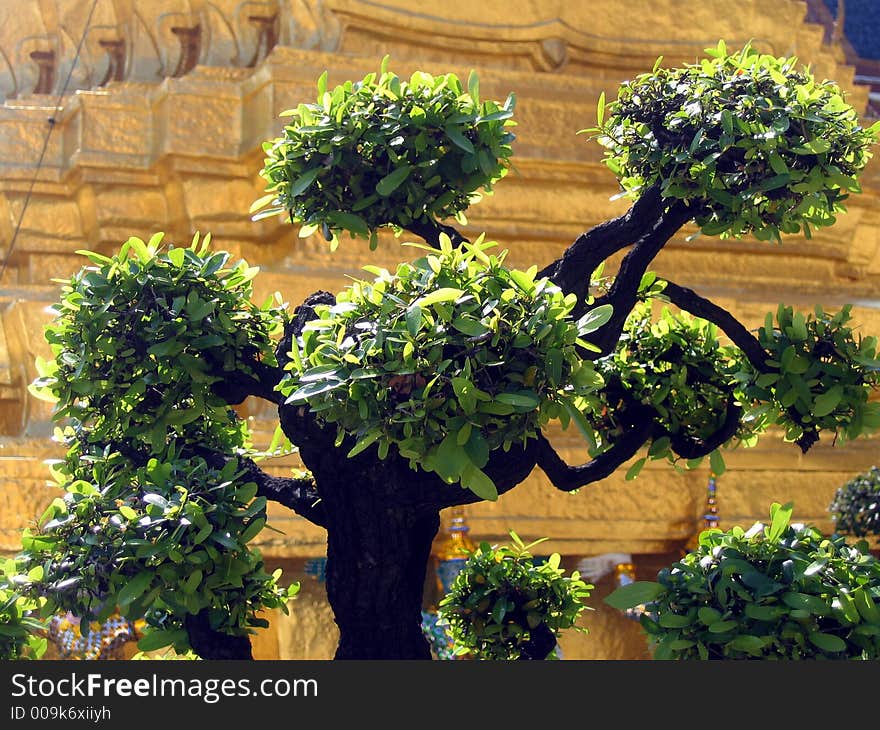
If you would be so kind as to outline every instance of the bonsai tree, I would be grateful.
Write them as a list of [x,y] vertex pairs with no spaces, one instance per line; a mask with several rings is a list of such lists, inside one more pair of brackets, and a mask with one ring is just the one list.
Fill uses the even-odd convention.
[[792,505],[772,504],[769,524],[757,523],[747,531],[737,526],[725,532],[714,528],[700,534],[698,547],[668,568],[661,569],[656,582],[638,581],[618,588],[604,600],[610,605],[623,610],[643,606],[640,621],[649,639],[655,659],[880,659],[880,563],[860,546],[849,546],[841,535],[827,537],[809,525],[789,524]]
[[862,538],[880,536],[880,469],[873,465],[868,471],[858,475],[837,489],[829,507],[836,530],[840,534]]
[[452,584],[451,591],[439,602],[439,616],[446,626],[456,654],[470,654],[473,658],[491,660],[543,660],[552,655],[561,631],[572,628],[585,632],[586,628],[574,626],[586,608],[583,602],[593,587],[581,580],[577,570],[567,577],[560,567],[561,556],[555,552],[545,560],[537,560],[529,550],[545,539],[525,545],[516,533],[511,532],[512,545],[493,547],[484,542],[468,558]]
[[[698,64],[648,72],[622,85],[615,101],[599,98],[597,126],[585,132],[606,149],[606,164],[634,202],[628,212],[582,233],[556,261],[522,270],[505,266],[505,253],[481,235],[469,240],[453,224],[506,174],[513,149],[514,95],[501,102],[480,99],[478,79],[418,72],[403,80],[387,68],[331,89],[322,75],[316,101],[288,110],[283,135],[264,144],[267,194],[253,205],[254,216],[280,215],[299,226],[300,235],[323,234],[331,247],[378,243],[379,230],[390,229],[412,246],[412,258],[391,271],[374,266],[340,293],[316,292],[291,311],[276,301],[259,308],[248,300],[254,269],[196,242],[186,249],[133,238],[113,257],[90,253],[91,264],[68,280],[48,335],[55,355],[34,390],[57,401],[58,437],[70,451],[55,471],[65,492],[24,539],[20,573],[40,564],[45,572],[22,582],[32,594],[80,615],[103,615],[120,607],[128,617],[146,616],[153,632],[148,649],[170,643],[205,658],[250,657],[247,633],[262,607],[285,606],[291,595],[247,542],[265,528],[265,501],[276,500],[327,531],[326,591],[340,632],[337,659],[428,659],[431,651],[421,629],[422,590],[441,509],[497,498],[522,483],[537,465],[563,493],[600,481],[633,457],[668,460],[676,469],[693,468],[706,456],[722,471],[721,448],[752,443],[771,425],[806,452],[825,433],[839,444],[880,426],[880,409],[867,398],[878,379],[874,338],[858,338],[848,325],[850,311],[799,313],[782,304],[755,335],[712,301],[649,270],[666,243],[690,222],[704,234],[769,240],[832,224],[868,160],[878,127],[863,128],[836,83],[816,80],[792,58],[776,58],[747,47],[730,55],[721,42]],[[252,395],[277,405],[282,434],[297,450],[307,472],[284,478],[267,476],[250,453],[248,435],[231,407]],[[543,433],[553,422],[584,433],[589,461],[569,466]],[[614,276],[602,273],[604,260],[628,248]],[[659,319],[647,313],[651,302],[668,307]]]

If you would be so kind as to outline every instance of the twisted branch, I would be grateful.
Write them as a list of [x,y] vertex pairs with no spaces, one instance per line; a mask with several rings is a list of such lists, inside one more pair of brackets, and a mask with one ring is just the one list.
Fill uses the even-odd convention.
[[627,409],[627,428],[624,434],[611,448],[584,465],[572,466],[566,464],[543,435],[538,436],[538,454],[537,465],[543,470],[554,486],[562,491],[570,492],[609,476],[636,453],[656,432],[656,426],[654,421],[655,411],[648,406],[637,404]]
[[[678,285],[666,279],[664,293],[672,304],[683,310],[717,325],[745,355],[753,367],[760,373],[779,373],[779,369],[766,363],[769,356],[755,336],[750,333],[739,321],[723,308],[700,296],[690,289]],[[815,425],[803,423],[801,414],[792,406],[786,410],[787,415],[803,429],[803,434],[795,442],[804,454],[820,439]]]
[[461,233],[451,226],[438,223],[438,222],[425,219],[413,220],[406,228],[406,229],[422,238],[428,243],[436,247],[440,246],[440,234],[445,233],[450,239],[453,247],[457,247],[468,241]]
[[565,250],[561,256],[539,272],[538,278],[547,277],[559,286],[565,293],[575,293],[580,303],[587,300],[589,292],[591,275],[602,262],[615,253],[638,240],[648,232],[653,222],[660,218],[665,208],[659,186],[653,186],[645,191],[626,213],[619,217],[597,225],[581,235]]
[[243,476],[246,480],[255,482],[258,488],[257,495],[278,503],[292,510],[302,517],[316,525],[326,527],[326,517],[322,501],[312,480],[307,478],[289,478],[272,476],[258,467],[254,461],[248,458],[240,458],[239,462],[243,470]]
[[[652,226],[649,232],[641,237],[623,259],[620,268],[608,293],[603,297],[597,299],[593,306],[611,304],[613,308],[611,319],[591,336],[591,342],[599,348],[600,352],[585,353],[586,358],[595,360],[612,352],[620,338],[626,320],[638,300],[639,285],[650,264],[673,235],[689,220],[693,217],[693,209],[680,201],[668,209]],[[587,308],[585,302],[581,301],[572,315],[577,316]]]

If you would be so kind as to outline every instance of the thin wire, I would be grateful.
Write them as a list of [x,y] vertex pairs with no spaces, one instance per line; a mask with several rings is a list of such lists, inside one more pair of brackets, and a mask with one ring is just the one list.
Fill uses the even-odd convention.
[[80,56],[83,44],[89,28],[98,0],[94,0],[89,11],[81,37],[77,46],[76,51],[64,84],[57,97],[53,113],[47,120],[49,127],[45,136],[41,152],[23,204],[22,210],[16,225],[13,236],[0,270],[0,282],[4,278],[17,239],[43,163],[50,139],[56,123],[56,118],[61,108],[62,98],[66,92]]

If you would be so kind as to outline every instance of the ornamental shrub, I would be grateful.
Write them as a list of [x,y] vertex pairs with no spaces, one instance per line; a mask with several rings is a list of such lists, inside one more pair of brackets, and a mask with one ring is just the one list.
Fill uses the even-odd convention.
[[858,475],[847,482],[836,491],[829,507],[836,531],[841,534],[858,537],[880,537],[880,469],[873,465],[868,471]]
[[189,248],[162,247],[162,233],[147,243],[133,237],[112,257],[84,251],[93,265],[82,269],[64,285],[55,320],[45,330],[55,359],[38,363],[41,373],[31,392],[55,403],[56,439],[68,447],[65,456],[51,468],[61,495],[53,500],[34,527],[23,530],[20,567],[29,577],[27,592],[46,600],[46,608],[70,611],[87,626],[93,619],[101,622],[118,609],[127,619],[147,618],[148,632],[140,644],[146,651],[172,644],[179,652],[188,650],[185,617],[207,610],[212,629],[236,635],[266,622],[255,615],[264,608],[285,607],[300,587],[279,585],[280,572],[266,573],[260,552],[248,545],[266,525],[266,497],[256,495],[257,485],[246,478],[238,458],[249,450],[247,427],[213,388],[235,374],[251,375],[262,364],[275,363],[271,339],[284,321],[283,311],[269,300],[262,308],[251,304],[251,281],[257,270],[242,262],[232,263],[228,253],[211,253],[196,237]]
[[291,221],[302,225],[300,236],[308,236],[320,229],[335,250],[341,230],[355,237],[368,238],[375,248],[377,229],[389,225],[399,230],[416,221],[432,222],[452,217],[462,219],[465,209],[506,174],[514,136],[509,130],[515,101],[512,93],[502,105],[492,101],[480,102],[477,76],[471,72],[466,90],[454,74],[435,76],[417,70],[407,81],[387,71],[387,56],[378,75],[372,72],[358,82],[343,84],[328,91],[326,71],[319,80],[316,104],[303,104],[282,114],[290,119],[282,136],[263,145],[267,156],[262,173],[268,193],[252,205],[252,212],[263,209],[255,218],[287,213]]
[[[571,628],[586,633],[588,629],[575,625],[586,607],[583,602],[589,596],[593,586],[582,581],[577,570],[567,577],[560,566],[560,555],[555,553],[545,560],[536,559],[529,550],[544,539],[526,545],[515,532],[511,531],[512,544],[492,547],[484,542],[468,558],[455,579],[449,592],[439,603],[439,615],[454,643],[456,655],[471,653],[475,658],[488,660],[545,659],[555,647],[555,639],[564,630]],[[526,655],[536,646],[546,646],[542,656]],[[541,642],[537,635],[543,632],[550,641]]]
[[700,534],[698,547],[658,574],[657,582],[640,581],[618,588],[604,600],[618,610],[644,606],[640,621],[649,639],[655,659],[852,659],[875,660],[880,658],[880,562],[869,554],[864,543],[851,547],[841,535],[826,536],[809,525],[789,523],[792,505],[772,504],[769,524],[757,523],[747,531],[737,526],[725,532],[713,528]]
[[536,266],[525,272],[504,267],[505,254],[486,253],[496,244],[480,240],[456,247],[441,233],[441,248],[422,246],[428,254],[412,263],[399,265],[394,274],[376,267],[364,267],[376,277],[373,281],[356,281],[336,297],[336,304],[316,306],[316,316],[293,343],[289,368],[279,387],[288,404],[306,403],[321,422],[337,424],[338,444],[348,434],[357,439],[347,455],[352,456],[375,444],[379,458],[386,458],[392,443],[414,468],[435,472],[448,483],[458,483],[485,499],[497,498],[496,488],[484,471],[491,451],[533,438],[551,419],[566,418],[603,383],[593,366],[578,354],[577,346],[591,348],[583,338],[607,321],[611,307],[596,307],[577,321],[568,316],[577,299],[566,295],[546,279],[535,279]]
[[808,68],[799,68],[797,58],[761,54],[749,45],[729,55],[722,40],[715,49],[707,49],[708,58],[673,69],[660,68],[660,58],[652,71],[621,84],[617,99],[607,103],[600,97],[597,128],[589,130],[606,149],[605,163],[617,176],[625,192],[636,196],[651,185],[660,184],[664,196],[700,203],[695,220],[704,234],[738,238],[750,234],[761,240],[780,240],[780,235],[802,232],[809,237],[813,228],[832,225],[850,192],[860,192],[857,177],[868,161],[878,126],[863,130],[856,113],[835,81],[817,80]]

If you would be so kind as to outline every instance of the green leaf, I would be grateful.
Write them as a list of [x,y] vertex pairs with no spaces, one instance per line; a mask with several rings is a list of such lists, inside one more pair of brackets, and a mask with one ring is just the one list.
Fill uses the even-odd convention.
[[827,415],[834,411],[842,399],[843,395],[843,389],[841,385],[836,385],[826,392],[816,397],[812,410],[812,414],[817,417],[822,417]]
[[432,305],[438,303],[456,300],[464,294],[464,290],[453,288],[440,288],[421,297],[414,302],[413,305],[423,307]]
[[147,589],[150,585],[155,574],[153,571],[142,571],[127,582],[117,594],[117,602],[120,607],[125,607],[141,596]]
[[[665,628],[683,628],[689,626],[693,623],[693,619],[689,616],[671,613],[664,613],[659,616],[658,621],[659,625]],[[712,631],[711,625],[708,630]]]
[[346,457],[350,458],[362,452],[381,437],[381,432],[377,429],[371,429],[367,434],[360,438],[348,453]]
[[715,476],[721,476],[726,470],[726,466],[724,458],[719,449],[717,449],[710,453],[710,467]]
[[468,92],[475,104],[479,104],[479,81],[477,73],[473,70],[471,70],[468,79]]
[[767,640],[758,636],[750,635],[741,635],[736,637],[725,645],[732,649],[749,653],[757,653],[767,644]]
[[471,154],[476,153],[472,143],[463,135],[459,127],[455,125],[447,125],[445,128],[445,133],[453,143],[463,150]]
[[856,608],[861,616],[867,621],[874,624],[880,624],[880,610],[875,603],[864,587],[860,586],[851,594]]
[[613,313],[613,307],[609,304],[604,304],[590,310],[581,317],[577,322],[577,329],[579,334],[583,336],[597,330],[609,321]]
[[815,631],[813,631],[808,634],[809,641],[824,651],[836,653],[846,651],[847,645],[845,641],[839,637],[831,634]]
[[457,433],[449,432],[437,447],[433,463],[434,469],[441,477],[450,482],[459,480],[466,467],[472,463],[466,450],[457,444]]
[[713,634],[722,633],[726,633],[734,629],[738,626],[738,622],[735,620],[720,620],[708,626],[708,631]]
[[197,569],[191,573],[183,583],[182,589],[185,594],[193,594],[201,582],[203,577],[203,572]]
[[793,511],[793,503],[788,503],[784,506],[777,503],[773,503],[770,510],[771,520],[771,524],[768,530],[767,535],[769,541],[776,542],[782,536],[789,524],[791,515]]
[[750,618],[760,621],[774,621],[784,615],[785,611],[782,607],[762,605],[750,603],[745,606],[744,613]]
[[343,229],[365,237],[369,235],[369,228],[364,219],[357,215],[341,211],[332,211],[327,214],[327,219],[333,224]]
[[627,471],[625,476],[625,480],[632,480],[636,478],[640,472],[647,460],[645,457],[639,459],[632,464]]
[[405,165],[396,169],[392,172],[381,179],[375,189],[378,194],[383,197],[387,197],[403,183],[408,178],[413,166]]
[[491,330],[479,321],[465,316],[459,316],[454,319],[451,324],[456,329],[464,334],[473,337],[479,336],[491,331]]
[[707,606],[699,607],[697,614],[699,619],[704,625],[708,626],[719,621],[722,615],[721,612],[713,608]]
[[475,465],[471,463],[463,471],[461,477],[461,484],[482,499],[489,501],[496,501],[498,498],[497,488],[491,478]]
[[185,629],[179,629],[175,630],[148,630],[144,637],[139,640],[137,644],[138,649],[144,652],[151,652],[167,646],[176,645],[182,645],[188,643],[188,635]]
[[520,408],[536,409],[540,404],[540,397],[532,391],[524,390],[514,393],[500,393],[494,397],[496,401],[514,406]]
[[420,330],[422,321],[422,308],[415,304],[411,304],[407,310],[405,315],[407,330],[410,335],[415,338]]
[[[264,207],[277,198],[277,194],[274,192],[263,196],[254,201],[251,205],[248,212],[252,214]],[[180,262],[173,258],[172,260],[178,267],[182,265],[182,256]],[[171,251],[169,251],[169,258],[171,258]]]
[[664,586],[656,582],[646,581],[634,581],[634,582],[621,586],[616,589],[604,599],[605,603],[620,610],[624,610],[652,602],[665,592]]
[[291,186],[289,190],[289,194],[291,197],[295,197],[303,193],[314,182],[321,171],[321,166],[310,170],[302,174]]
[[240,534],[239,539],[243,544],[250,542],[262,530],[265,525],[266,521],[264,518],[258,518],[251,521],[245,530]]

